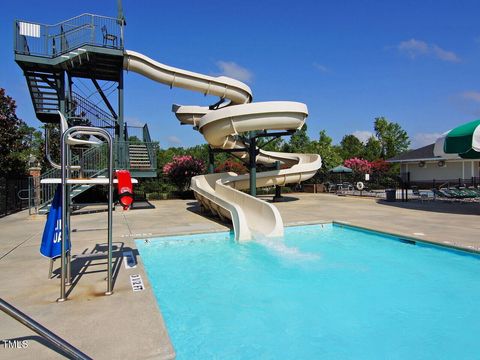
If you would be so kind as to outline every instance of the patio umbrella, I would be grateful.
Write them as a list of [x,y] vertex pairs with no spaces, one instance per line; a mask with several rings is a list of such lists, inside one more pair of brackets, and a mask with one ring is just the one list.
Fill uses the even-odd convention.
[[353,171],[353,170],[347,167],[340,165],[336,167],[331,169],[329,172],[333,173],[340,174],[340,181],[342,181],[342,177],[341,174],[352,173]]
[[437,139],[434,149],[434,155],[446,158],[458,157],[466,159],[476,159],[480,158],[480,119],[479,119],[459,126],[447,132]]
[[340,165],[336,167],[331,169],[330,172],[333,173],[341,173],[339,174],[346,173],[352,173],[353,171],[353,170],[347,167]]

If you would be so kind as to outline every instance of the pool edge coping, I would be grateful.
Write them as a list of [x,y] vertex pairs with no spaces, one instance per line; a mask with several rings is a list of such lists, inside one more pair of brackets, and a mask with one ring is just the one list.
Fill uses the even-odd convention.
[[423,238],[420,238],[412,236],[394,232],[390,232],[369,227],[361,225],[353,224],[349,222],[333,220],[331,223],[338,226],[360,230],[371,232],[388,236],[395,237],[399,239],[404,239],[425,244],[437,247],[444,248],[451,250],[457,251],[466,252],[471,254],[480,255],[480,248],[477,249],[473,248],[464,247],[453,244],[449,244],[445,243],[437,242]]

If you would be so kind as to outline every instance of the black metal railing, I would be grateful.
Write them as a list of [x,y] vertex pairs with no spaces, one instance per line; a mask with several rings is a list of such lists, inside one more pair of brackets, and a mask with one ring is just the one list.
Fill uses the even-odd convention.
[[32,55],[52,58],[72,51],[82,46],[89,45],[105,47],[116,49],[123,49],[123,30],[124,23],[120,19],[90,14],[83,14],[54,25],[49,25],[27,21],[16,20],[14,28],[14,45],[15,53],[19,54]]
[[91,126],[103,128],[107,130],[113,137],[115,132],[116,120],[113,116],[87,99],[75,92],[72,92],[72,98],[69,105],[70,110],[66,113],[68,118],[78,122],[84,121],[86,123],[78,124],[71,124],[74,125]]
[[441,179],[426,179],[422,180],[412,179],[411,180],[410,173],[401,173],[400,177],[404,183],[407,183],[411,186],[415,186],[421,189],[430,189],[437,188],[435,189],[443,188],[466,187],[476,187],[480,186],[480,177],[477,176],[461,178]]
[[29,182],[28,177],[24,177],[20,178],[0,178],[0,217],[2,217],[28,208],[29,203],[28,199],[29,197],[28,192],[29,186]]

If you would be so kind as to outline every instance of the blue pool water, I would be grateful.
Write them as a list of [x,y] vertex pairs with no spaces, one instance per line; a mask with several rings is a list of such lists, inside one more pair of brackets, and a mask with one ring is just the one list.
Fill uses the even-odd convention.
[[408,244],[383,235],[327,224],[286,228],[284,239],[262,240],[244,243],[236,243],[229,233],[221,233],[157,238],[149,241],[137,240],[137,245],[179,359],[479,359],[478,338],[480,331],[480,257],[429,246]]

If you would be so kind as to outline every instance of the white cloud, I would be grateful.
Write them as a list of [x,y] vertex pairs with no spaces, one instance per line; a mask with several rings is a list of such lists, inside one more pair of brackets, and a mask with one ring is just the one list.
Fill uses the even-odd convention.
[[446,50],[434,44],[429,44],[425,41],[414,39],[413,38],[408,40],[400,42],[397,46],[398,51],[405,54],[412,59],[421,56],[432,56],[443,61],[452,62],[460,62],[461,60],[458,55],[451,51]]
[[400,52],[406,53],[409,57],[413,59],[419,55],[423,55],[428,53],[429,51],[429,47],[427,43],[426,42],[414,39],[410,39],[410,40],[400,42],[400,43],[397,47]]
[[171,135],[167,137],[167,139],[168,143],[172,146],[181,145],[182,142],[177,136]]
[[476,117],[476,118],[480,117],[480,91],[470,90],[466,91],[450,96],[449,100],[454,107],[463,114]]
[[216,64],[221,72],[220,75],[224,75],[244,82],[250,82],[253,78],[253,73],[249,70],[241,66],[234,62],[228,61],[217,61]]
[[314,68],[318,70],[318,71],[322,73],[326,73],[329,72],[329,68],[328,68],[324,65],[320,64],[316,62],[314,62],[313,65]]
[[435,133],[437,132],[433,133],[417,133],[413,136],[412,141],[412,148],[417,148],[432,144],[433,143],[441,136],[441,133]]
[[352,134],[358,138],[361,142],[366,143],[369,138],[374,135],[372,132],[365,130],[356,130],[358,131],[354,131]]
[[471,100],[475,102],[480,102],[480,92],[476,91],[467,91],[463,93],[462,92],[461,97],[467,100]]
[[432,50],[434,55],[438,58],[444,61],[453,62],[460,62],[460,59],[454,52],[445,50],[441,48],[436,45],[432,45]]

